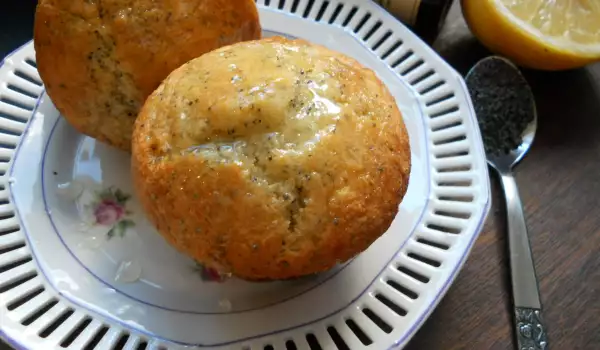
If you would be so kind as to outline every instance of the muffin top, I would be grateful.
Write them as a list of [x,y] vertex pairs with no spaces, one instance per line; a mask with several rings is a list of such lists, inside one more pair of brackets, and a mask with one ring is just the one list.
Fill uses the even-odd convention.
[[290,40],[279,37],[237,44],[219,49],[191,61],[174,71],[147,100],[136,123],[133,141],[133,175],[138,193],[150,218],[169,242],[201,263],[249,279],[280,279],[322,271],[350,258],[365,249],[389,227],[407,187],[410,169],[410,152],[407,132],[394,99],[375,74],[348,57],[302,40]]
[[187,61],[219,47],[241,41],[260,38],[260,27],[256,6],[252,0],[91,0],[39,0],[36,12],[34,38],[38,69],[47,91],[57,108],[73,126],[83,133],[122,149],[130,150],[133,123],[145,99],[171,71]]

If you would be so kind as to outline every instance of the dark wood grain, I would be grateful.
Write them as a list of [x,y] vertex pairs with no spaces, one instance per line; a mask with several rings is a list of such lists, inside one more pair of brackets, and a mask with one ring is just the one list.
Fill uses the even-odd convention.
[[[516,176],[524,206],[540,287],[546,324],[548,328],[550,348],[564,350],[600,350],[600,63],[582,69],[553,73],[547,72],[523,71],[535,95],[538,108],[538,131],[531,152],[516,169]],[[507,255],[503,196],[494,177],[493,182],[493,207],[486,225],[456,281],[436,310],[406,348],[406,350],[468,349],[514,349],[511,317],[512,313]],[[489,54],[470,34],[460,14],[460,9],[456,5],[451,11],[444,31],[434,47],[463,75],[477,60]]]

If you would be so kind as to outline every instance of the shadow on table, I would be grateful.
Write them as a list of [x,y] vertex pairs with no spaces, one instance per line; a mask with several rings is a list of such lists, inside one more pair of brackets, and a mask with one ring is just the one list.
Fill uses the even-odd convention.
[[585,149],[596,143],[600,135],[600,92],[597,88],[600,84],[600,76],[594,76],[595,71],[600,72],[600,63],[586,68],[559,72],[545,72],[529,70],[524,70],[524,74],[531,85],[537,102],[539,120],[538,125],[539,129],[534,145],[538,148],[547,148],[552,149],[570,147]]

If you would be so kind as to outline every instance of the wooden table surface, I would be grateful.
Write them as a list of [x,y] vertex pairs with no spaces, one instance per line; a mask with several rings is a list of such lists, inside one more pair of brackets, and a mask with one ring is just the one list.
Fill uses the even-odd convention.
[[[559,350],[600,350],[600,63],[583,69],[556,73],[523,71],[535,94],[538,110],[538,130],[530,153],[515,170],[524,208],[538,276],[549,340],[549,348]],[[429,319],[406,348],[406,350],[469,349],[514,349],[511,315],[513,311],[509,293],[510,289],[504,205],[497,178],[493,176],[492,185],[493,206],[486,224],[467,261],[451,288]],[[463,74],[479,59],[489,54],[471,35],[462,17],[457,3],[451,11],[443,32],[434,45],[437,51]]]
[[[550,348],[554,350],[600,350],[600,63],[583,69],[556,73],[525,71],[525,75],[531,84],[538,106],[538,132],[530,153],[517,168],[516,175],[525,210],[540,285],[545,318],[548,330]],[[494,349],[514,349],[512,321],[503,200],[495,178],[493,184],[493,206],[488,221],[463,269],[455,282],[432,315],[406,348],[407,350]],[[479,59],[489,54],[469,33],[456,3],[451,10],[444,31],[433,47],[459,71],[463,74]],[[7,34],[8,18],[0,15],[0,34]],[[15,35],[29,36],[27,29],[24,33],[0,37],[3,42],[19,40]],[[28,0],[10,0],[15,3]],[[0,349],[8,349],[1,344]]]

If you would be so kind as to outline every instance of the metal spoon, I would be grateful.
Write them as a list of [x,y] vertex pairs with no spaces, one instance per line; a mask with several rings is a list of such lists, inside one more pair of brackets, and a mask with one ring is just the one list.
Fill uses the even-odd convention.
[[[477,89],[474,77],[476,73],[480,73],[478,79],[486,75],[481,69],[489,69],[494,66],[503,68],[503,79],[508,74],[515,74],[509,78],[514,79],[524,86],[528,96],[520,96],[531,102],[530,108],[527,112],[532,114],[532,120],[522,133],[520,139],[520,144],[506,153],[494,154],[487,149],[487,163],[498,172],[506,200],[511,276],[513,299],[515,310],[514,318],[518,350],[529,350],[548,349],[546,330],[542,320],[541,307],[537,280],[522,206],[516,182],[513,176],[512,170],[515,166],[525,155],[533,142],[537,124],[537,114],[532,93],[517,67],[509,61],[500,57],[492,56],[479,61],[467,74],[466,80],[470,90]],[[486,143],[490,143],[490,138],[486,137],[485,130],[481,129]],[[494,79],[486,81],[486,85],[494,84]]]

